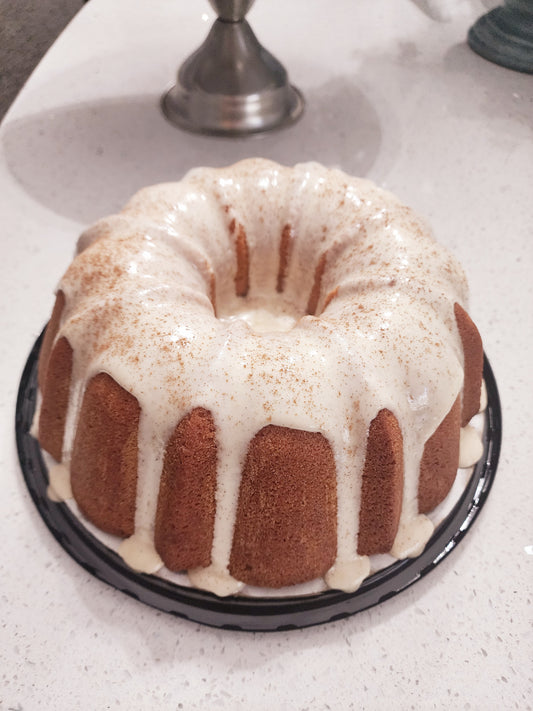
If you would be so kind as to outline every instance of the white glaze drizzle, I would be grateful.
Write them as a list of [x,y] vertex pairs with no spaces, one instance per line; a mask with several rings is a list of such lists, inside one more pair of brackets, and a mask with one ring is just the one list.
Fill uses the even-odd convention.
[[[480,428],[475,426],[476,420],[475,416],[468,425],[460,429],[460,439],[459,468],[470,468],[481,458],[484,446]],[[486,410],[488,403],[488,394],[485,380],[483,379],[481,384],[480,401],[478,415]]]
[[465,427],[461,428],[460,437],[460,444],[459,467],[462,468],[468,468],[474,465],[481,457],[483,453],[483,443],[479,432],[472,425],[468,425]]
[[70,483],[70,472],[67,466],[61,463],[57,463],[48,468],[49,480],[49,485],[47,489],[47,495],[52,501],[59,502],[72,498],[72,489]]
[[[337,560],[325,579],[330,586],[354,591],[369,571],[368,560],[357,555],[357,537],[364,449],[369,424],[383,407],[397,416],[404,438],[405,480],[401,522],[392,553],[399,558],[420,553],[434,527],[417,509],[418,471],[425,442],[447,414],[461,389],[463,380],[462,348],[453,313],[454,302],[466,306],[467,284],[459,263],[433,240],[426,226],[392,195],[365,181],[310,163],[290,169],[261,159],[251,159],[227,169],[194,169],[179,183],[158,185],[140,191],[119,215],[101,221],[79,238],[80,253],[59,285],[67,300],[58,337],[66,336],[74,351],[72,395],[64,441],[64,461],[68,467],[82,396],[89,378],[101,371],[109,373],[141,406],[136,532],[151,572],[159,563],[153,545],[155,509],[165,444],[177,423],[196,406],[211,410],[217,427],[218,461],[217,507],[211,567],[189,571],[192,583],[223,595],[235,592],[242,586],[228,572],[241,472],[249,441],[267,423],[323,433],[332,446],[337,470],[338,516]],[[249,291],[246,298],[235,296],[235,228],[243,226],[250,256]],[[280,236],[288,224],[293,234],[283,294],[276,293]],[[328,253],[316,316],[305,314],[316,266],[322,254]],[[135,546],[125,541],[122,551],[136,569]],[[217,316],[210,301],[211,275],[215,275]]]

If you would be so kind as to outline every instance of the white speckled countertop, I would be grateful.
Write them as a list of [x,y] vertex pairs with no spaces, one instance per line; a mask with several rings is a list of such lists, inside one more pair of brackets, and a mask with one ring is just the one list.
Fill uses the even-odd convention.
[[[2,493],[0,499],[1,709],[362,709],[531,709],[533,702],[533,490],[530,412],[533,391],[530,362],[533,343],[533,78],[494,66],[471,52],[464,42],[468,28],[489,4],[474,0],[441,3],[448,17],[432,18],[424,0],[339,0],[326,6],[318,0],[258,0],[248,17],[260,40],[283,62],[307,99],[306,117],[291,129],[248,140],[226,140],[187,135],[165,123],[157,104],[181,60],[202,42],[214,17],[206,2],[90,0],[49,51],[4,119],[0,135],[0,184],[3,256],[0,271],[3,288],[0,390]],[[439,240],[453,250],[465,266],[471,286],[470,311],[482,334],[502,398],[504,433],[500,464],[489,499],[465,541],[430,574],[388,602],[348,619],[300,631],[267,634],[220,631],[168,616],[137,602],[90,576],[63,551],[43,524],[27,492],[18,463],[13,432],[16,394],[25,359],[51,311],[53,288],[71,259],[77,234],[88,223],[119,208],[136,188],[156,181],[179,179],[188,168],[200,164],[223,165],[248,155],[261,155],[289,163],[312,159],[367,177],[390,189],[430,219]]]

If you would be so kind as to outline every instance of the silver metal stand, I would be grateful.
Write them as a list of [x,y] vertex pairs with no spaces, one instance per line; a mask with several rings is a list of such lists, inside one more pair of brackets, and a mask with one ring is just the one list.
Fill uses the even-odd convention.
[[236,136],[269,130],[293,123],[301,116],[305,104],[299,90],[289,84],[287,73],[283,66],[259,43],[245,17],[254,0],[209,0],[218,16],[208,36],[200,48],[189,57],[179,69],[175,86],[162,97],[162,107],[166,116],[173,124],[190,131],[210,134]]

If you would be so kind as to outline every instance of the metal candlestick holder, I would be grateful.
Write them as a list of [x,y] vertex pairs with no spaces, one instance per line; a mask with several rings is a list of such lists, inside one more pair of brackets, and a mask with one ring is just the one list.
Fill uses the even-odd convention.
[[289,83],[286,70],[258,41],[245,17],[254,0],[209,0],[218,16],[205,41],[179,68],[176,85],[162,97],[162,107],[165,115],[173,124],[190,131],[210,134],[236,136],[266,131],[293,123],[302,115],[304,103],[301,93]]

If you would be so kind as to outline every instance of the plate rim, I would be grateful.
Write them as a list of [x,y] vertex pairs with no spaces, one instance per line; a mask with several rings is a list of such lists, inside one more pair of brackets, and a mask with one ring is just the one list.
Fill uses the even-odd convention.
[[149,606],[187,620],[216,628],[244,631],[287,631],[335,621],[358,613],[382,603],[405,590],[430,572],[454,550],[471,528],[487,499],[495,477],[501,448],[502,430],[501,404],[494,374],[485,353],[483,368],[488,400],[483,433],[483,456],[476,464],[463,493],[448,516],[439,524],[422,553],[416,558],[399,560],[365,579],[357,591],[350,593],[332,590],[301,596],[279,597],[219,597],[209,592],[179,585],[159,577],[135,572],[125,564],[119,556],[96,538],[64,503],[51,501],[47,496],[48,472],[39,443],[30,433],[37,397],[37,365],[44,329],[33,345],[22,373],[16,401],[15,430],[19,460],[25,482],[32,499],[44,523],[62,547],[74,560],[95,577]]

